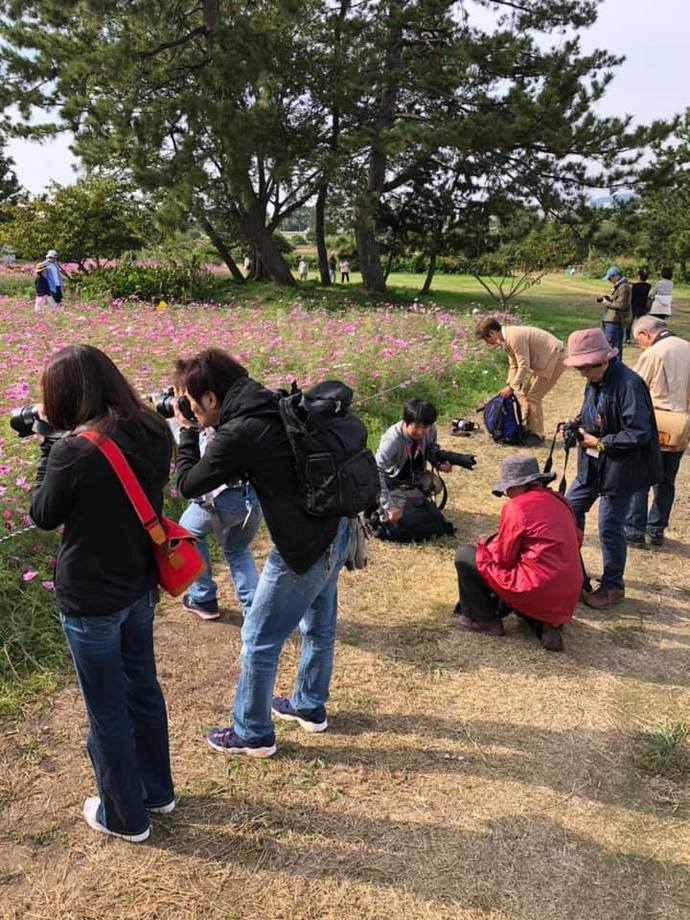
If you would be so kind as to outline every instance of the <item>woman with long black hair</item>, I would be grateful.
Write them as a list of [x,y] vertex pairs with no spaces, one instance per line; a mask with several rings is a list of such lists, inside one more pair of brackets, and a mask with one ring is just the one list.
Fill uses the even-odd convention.
[[150,834],[149,812],[169,813],[176,806],[170,769],[166,707],[156,674],[153,644],[153,613],[158,598],[157,575],[151,541],[114,472],[96,444],[78,436],[80,431],[93,431],[111,439],[121,449],[156,513],[161,514],[164,487],[169,474],[172,445],[166,422],[147,407],[109,357],[95,347],[83,344],[66,346],[49,359],[42,374],[43,414],[52,427],[68,433],[61,438],[43,440],[30,516],[40,529],[51,530],[64,525],[56,566],[55,587],[59,611],[88,716],[89,728],[87,743],[99,794],[85,800],[83,816],[91,828],[135,842],[145,840]]

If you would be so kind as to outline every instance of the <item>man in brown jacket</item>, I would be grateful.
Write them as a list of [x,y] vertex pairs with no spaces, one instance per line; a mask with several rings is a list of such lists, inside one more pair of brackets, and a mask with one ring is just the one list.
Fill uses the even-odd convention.
[[507,384],[498,394],[502,396],[516,395],[520,403],[524,424],[529,433],[524,444],[528,446],[536,446],[544,441],[543,397],[553,388],[565,369],[563,361],[566,353],[564,344],[551,334],[537,327],[513,325],[503,326],[494,317],[487,317],[478,324],[475,335],[491,347],[501,346],[507,353],[509,364]]
[[603,280],[610,280],[614,286],[611,294],[597,298],[597,302],[605,305],[602,317],[602,327],[606,338],[611,347],[618,348],[619,356],[622,361],[624,332],[630,319],[632,287],[621,271],[617,266],[609,266]]
[[[690,418],[690,343],[671,333],[663,320],[650,314],[638,319],[633,327],[633,334],[642,351],[634,371],[648,384],[654,409],[677,414],[679,428],[687,428]],[[678,447],[672,448],[661,445],[661,452],[663,475],[660,482],[653,486],[654,500],[648,513],[648,491],[640,492],[633,495],[626,524],[626,536],[629,546],[645,547],[647,533],[652,546],[663,546],[664,532],[668,524],[675,496],[675,481],[684,451],[685,438]]]

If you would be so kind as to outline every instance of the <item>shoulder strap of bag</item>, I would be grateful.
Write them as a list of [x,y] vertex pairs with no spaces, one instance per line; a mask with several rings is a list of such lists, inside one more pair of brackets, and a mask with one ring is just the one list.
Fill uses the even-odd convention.
[[154,543],[161,545],[166,544],[166,537],[158,516],[155,512],[124,455],[117,445],[111,439],[93,431],[79,432],[79,436],[91,441],[101,452],[108,461],[123,487],[138,517]]

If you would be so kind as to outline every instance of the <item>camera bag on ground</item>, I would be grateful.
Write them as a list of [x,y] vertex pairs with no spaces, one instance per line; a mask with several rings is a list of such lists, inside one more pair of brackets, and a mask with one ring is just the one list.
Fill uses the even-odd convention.
[[484,423],[486,430],[495,441],[507,445],[522,445],[524,438],[524,431],[520,406],[517,398],[513,395],[505,397],[496,394],[485,405],[477,410],[483,412]]
[[292,393],[280,396],[278,403],[280,415],[293,451],[306,511],[316,516],[342,515],[350,517],[375,506],[378,502],[379,484],[375,458],[367,448],[367,429],[363,422],[348,410],[354,393],[351,388],[339,381],[325,381],[305,391],[294,389]]
[[137,515],[152,541],[153,553],[158,572],[158,581],[163,590],[174,597],[181,595],[206,569],[206,563],[196,547],[196,538],[175,521],[163,515],[157,516],[126,458],[114,441],[94,431],[83,431],[78,434],[93,443],[106,458],[120,482]]
[[390,489],[391,503],[401,511],[401,518],[395,522],[384,519],[378,514],[370,521],[376,536],[383,540],[406,543],[411,542],[422,542],[437,536],[452,535],[455,531],[454,525],[444,517],[441,511],[423,490],[415,486]]

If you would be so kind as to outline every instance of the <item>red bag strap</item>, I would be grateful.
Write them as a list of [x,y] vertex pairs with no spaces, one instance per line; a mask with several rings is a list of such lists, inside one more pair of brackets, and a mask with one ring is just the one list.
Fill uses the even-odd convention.
[[98,448],[108,461],[123,487],[138,517],[154,543],[162,545],[166,542],[166,537],[158,516],[151,505],[125,456],[113,440],[95,431],[82,431],[77,435],[90,441]]

